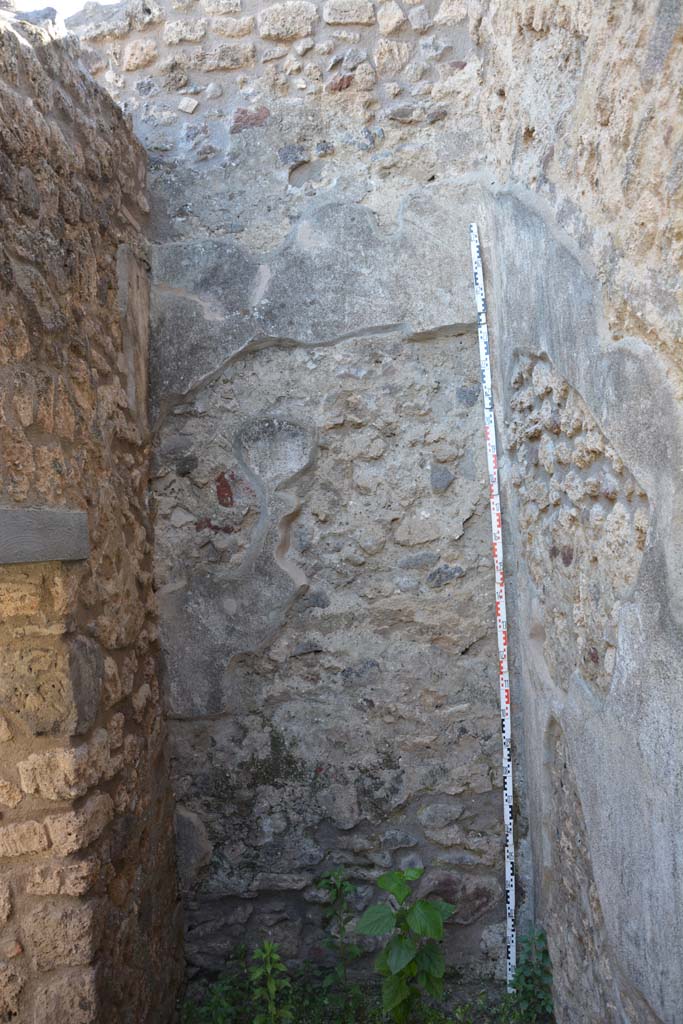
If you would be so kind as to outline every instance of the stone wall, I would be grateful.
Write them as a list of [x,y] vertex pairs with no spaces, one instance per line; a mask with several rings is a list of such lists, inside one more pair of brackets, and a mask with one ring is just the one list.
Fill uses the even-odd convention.
[[[151,155],[152,253],[152,389],[155,423],[156,580],[160,604],[188,962],[193,969],[218,970],[238,943],[275,937],[288,959],[325,957],[316,877],[342,863],[358,885],[358,911],[372,899],[372,881],[391,865],[425,864],[422,892],[437,892],[459,905],[449,936],[452,960],[477,977],[501,977],[504,920],[499,720],[487,493],[467,230],[480,191],[437,181],[440,165],[468,167],[473,115],[466,110],[479,61],[458,5],[329,4],[319,9],[304,3],[237,9],[235,5],[89,10],[71,22],[91,49],[89,66],[131,113]],[[445,96],[465,96],[456,134],[445,133]]]
[[149,437],[146,419],[148,272],[142,232],[146,209],[144,153],[111,100],[76,68],[74,45],[55,42],[45,31],[4,18],[0,25],[0,503],[3,508],[73,509],[86,511],[91,555],[84,561],[0,565],[0,1020],[68,1024],[170,1021],[179,977],[178,935],[170,804],[156,662],[154,604],[151,586],[151,540],[147,494]]
[[488,261],[498,395],[505,414],[505,492],[517,659],[514,676],[523,715],[537,915],[546,925],[555,966],[557,1014],[562,1021],[677,1021],[683,1010],[683,908],[676,872],[683,850],[676,821],[683,750],[676,728],[681,606],[680,484],[682,287],[681,237],[683,129],[678,81],[683,49],[682,9],[678,3],[535,3],[470,5],[470,28],[487,57],[482,85],[482,122],[496,173],[513,187],[497,201],[495,237]]
[[[681,749],[676,712],[680,635],[680,443],[681,231],[680,4],[671,0],[594,3],[568,0],[263,5],[205,2],[90,10],[73,24],[86,41],[88,66],[129,111],[151,156],[153,299],[152,369],[156,444],[157,559],[190,962],[215,968],[241,935],[271,934],[293,951],[314,953],[318,918],[309,881],[328,863],[345,861],[363,885],[386,864],[420,856],[467,910],[450,934],[453,952],[481,975],[501,951],[498,745],[484,495],[474,387],[476,374],[466,232],[469,217],[480,222],[490,303],[504,485],[523,894],[550,935],[559,1021],[677,1021],[683,1012],[679,818]],[[531,823],[532,876],[525,832]]]
[[[173,749],[172,768],[179,805],[182,882],[187,901],[187,953],[190,963],[217,969],[236,943],[274,936],[287,956],[323,956],[316,878],[327,868],[344,863],[359,886],[358,909],[371,900],[371,881],[390,866],[425,865],[422,892],[437,892],[459,904],[451,936],[454,956],[474,970],[491,970],[479,944],[494,935],[499,954],[502,916],[499,741],[487,509],[476,342],[468,319],[467,266],[438,264],[427,254],[406,266],[402,252],[417,252],[420,236],[409,217],[393,236],[378,231],[373,216],[339,203],[302,217],[293,236],[251,269],[244,248],[215,239],[158,248],[155,258],[155,327],[162,377],[173,369],[199,371],[178,360],[187,338],[196,336],[196,302],[212,307],[213,369],[169,407],[160,422],[156,469],[157,570]],[[229,357],[226,348],[235,277],[239,307],[259,296],[242,345]],[[421,203],[421,218],[445,221],[454,239],[466,228],[455,193],[444,203]],[[366,276],[374,295],[354,293],[355,275]],[[299,301],[305,279],[309,303]],[[454,297],[453,272],[463,298]]]

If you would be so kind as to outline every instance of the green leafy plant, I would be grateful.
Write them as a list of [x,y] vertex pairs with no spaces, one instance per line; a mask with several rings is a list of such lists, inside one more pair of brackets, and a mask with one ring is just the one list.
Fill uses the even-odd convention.
[[184,1003],[181,1013],[181,1024],[241,1024],[245,1007],[249,999],[249,985],[246,968],[247,960],[247,946],[239,946],[235,952],[235,959],[228,965],[224,974],[205,991],[201,1003],[189,1000]]
[[349,993],[349,965],[363,954],[361,948],[349,939],[349,927],[355,915],[350,900],[355,891],[355,887],[348,879],[342,868],[338,868],[323,876],[317,883],[318,888],[328,894],[330,901],[323,910],[323,917],[330,933],[324,944],[337,955],[338,961],[333,970],[323,981],[324,988],[329,988],[337,982],[345,992]]
[[230,978],[224,977],[209,987],[200,1007],[190,1001],[184,1005],[181,1017],[182,1024],[231,1024],[235,1019],[234,1008],[232,998],[232,982]]
[[253,955],[254,963],[249,972],[249,978],[252,984],[252,997],[257,1011],[252,1024],[284,1024],[293,1020],[291,1009],[291,983],[287,976],[287,969],[279,954],[277,945],[266,940],[255,951]]
[[399,1024],[412,1023],[426,995],[437,999],[442,997],[445,960],[439,944],[443,937],[444,923],[454,913],[455,907],[441,900],[413,899],[411,886],[423,875],[423,869],[410,868],[403,871],[395,870],[382,875],[376,884],[394,898],[396,909],[384,902],[370,906],[363,914],[357,926],[359,933],[369,936],[390,936],[376,962],[376,970],[383,976],[382,991],[383,1008]]
[[552,993],[552,967],[545,934],[541,931],[535,931],[520,941],[518,961],[513,983],[514,989],[513,993],[505,997],[500,1008],[500,1024],[550,1024],[554,1019]]

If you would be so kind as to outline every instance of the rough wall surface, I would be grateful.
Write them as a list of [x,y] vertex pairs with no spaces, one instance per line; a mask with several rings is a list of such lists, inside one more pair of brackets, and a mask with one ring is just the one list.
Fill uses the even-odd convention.
[[[252,35],[249,66],[229,72],[212,57],[219,32],[234,31],[235,11],[183,12],[198,38],[178,37],[178,14],[155,8],[147,26],[131,8],[79,30],[117,72],[112,78],[99,57],[90,63],[131,111],[152,157],[152,392],[155,421],[156,584],[159,589],[188,960],[193,968],[218,970],[238,943],[272,935],[290,958],[324,957],[317,876],[342,863],[358,884],[358,911],[372,899],[372,880],[392,865],[425,864],[422,892],[437,892],[459,905],[449,937],[453,960],[478,977],[500,976],[503,921],[500,750],[487,495],[466,226],[480,192],[449,184],[422,189],[442,163],[466,168],[471,117],[464,114],[457,137],[439,132],[446,111],[430,116],[438,91],[458,73],[470,85],[478,62],[461,14],[419,5],[410,11],[418,31],[397,5],[329,4],[322,10],[301,3],[240,13]],[[324,70],[301,89],[292,69],[297,48]],[[437,19],[425,48],[440,56],[402,74]],[[367,64],[339,77],[344,62],[360,61],[359,50],[377,66],[366,89]],[[371,111],[388,102],[390,145]],[[138,70],[128,58],[144,41],[150,64]],[[276,17],[285,25],[274,57],[269,25]],[[101,39],[122,21],[128,33],[125,38]],[[413,139],[404,122],[424,124],[426,135]],[[389,69],[377,54],[400,54]]]
[[682,5],[664,0],[646,3],[501,3],[470,10],[470,25],[487,58],[481,119],[501,178],[515,181],[514,194],[497,202],[495,241],[488,250],[499,397],[504,406],[509,553],[518,643],[517,698],[522,706],[538,915],[547,925],[555,966],[558,1017],[564,1021],[677,1021],[683,1012],[683,909],[677,868],[683,851],[677,820],[683,750],[676,726],[681,653],[680,430],[682,305],[683,141],[680,82],[683,44]]
[[147,501],[149,439],[145,416],[148,278],[140,228],[144,214],[145,155],[111,100],[76,69],[74,46],[56,43],[45,32],[5,20],[0,26],[0,496],[2,507],[72,508],[87,511],[91,553],[87,561],[0,565],[0,1020],[29,1024],[59,1024],[169,1022],[179,973],[170,801],[155,658],[150,529]]
[[[390,865],[426,865],[422,891],[437,891],[459,904],[452,940],[460,958],[484,970],[479,943],[499,930],[502,915],[499,745],[492,634],[488,523],[480,433],[478,359],[465,304],[439,310],[439,292],[450,293],[447,272],[428,258],[407,287],[400,253],[420,244],[410,226],[390,237],[378,231],[372,214],[339,204],[300,221],[295,235],[251,271],[243,300],[265,279],[260,306],[274,321],[266,339],[227,358],[218,343],[212,357],[220,371],[167,411],[160,431],[155,489],[157,504],[157,570],[173,741],[173,772],[180,805],[184,888],[188,895],[188,958],[199,966],[218,967],[233,943],[271,933],[289,956],[322,954],[316,875],[336,864],[346,864],[360,886],[359,907],[371,898],[370,881]],[[248,257],[237,247],[216,242],[172,246],[157,255],[157,339],[167,355],[199,299],[213,304],[215,325],[232,314],[217,286],[187,297],[189,261],[195,280],[233,275]],[[354,276],[370,263],[374,296],[346,302],[353,287],[336,255],[343,247]],[[456,195],[430,212],[447,219],[454,237],[465,228]],[[314,312],[301,308],[299,280],[306,278]],[[385,293],[379,267],[392,267]],[[183,287],[183,299],[166,300]]]
[[[678,1021],[683,1013],[680,864],[680,739],[676,734],[680,639],[680,409],[682,120],[680,116],[681,8],[677,1],[477,0],[419,4],[185,3],[173,7],[136,6],[76,24],[91,48],[90,66],[131,113],[151,155],[155,277],[153,355],[157,423],[158,559],[170,692],[180,841],[192,963],[218,963],[234,941],[227,920],[269,930],[296,947],[310,931],[309,875],[346,850],[359,880],[392,858],[415,854],[436,865],[432,828],[455,879],[496,874],[462,831],[449,776],[463,762],[474,785],[488,753],[460,761],[438,725],[443,708],[463,707],[461,742],[485,752],[489,720],[479,715],[478,677],[495,718],[492,634],[479,635],[485,615],[485,562],[469,567],[484,544],[482,496],[457,538],[480,467],[474,414],[461,417],[462,452],[441,460],[432,449],[456,439],[434,437],[473,365],[464,229],[471,210],[483,229],[503,446],[515,691],[533,846],[535,913],[550,933],[559,1021]],[[397,400],[374,385],[379,365],[429,407],[419,433],[412,394]],[[445,703],[408,686],[417,664],[428,679],[444,679]],[[399,811],[418,846],[391,850],[382,830],[397,827]],[[408,565],[399,536],[420,537],[405,522],[428,528]],[[386,794],[372,806],[363,771],[373,765]],[[197,630],[176,636],[188,616],[211,627],[198,651]],[[497,833],[474,793],[483,845]],[[468,607],[451,615],[432,592],[456,601],[466,593]],[[329,775],[313,786],[317,764],[334,764],[344,789]],[[462,941],[473,961],[484,915]],[[437,465],[437,494],[415,468]],[[405,746],[418,721],[433,741]],[[434,749],[443,776],[423,775]],[[455,479],[439,494],[439,464]],[[379,538],[366,551],[359,539],[369,528]],[[421,820],[430,801],[445,811]]]

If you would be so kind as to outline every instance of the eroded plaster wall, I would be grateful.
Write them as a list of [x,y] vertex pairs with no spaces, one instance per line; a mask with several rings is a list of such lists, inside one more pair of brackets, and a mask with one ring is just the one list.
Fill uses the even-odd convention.
[[23,514],[31,506],[45,510],[43,543],[56,544],[49,511],[69,509],[87,512],[90,555],[77,561],[2,564],[0,574],[0,1020],[24,1024],[167,1023],[171,1018],[181,971],[170,795],[157,670],[148,495],[149,436],[146,415],[148,276],[142,229],[146,208],[144,153],[109,97],[77,69],[74,44],[57,43],[48,32],[0,17],[0,529],[6,530],[5,508]]
[[[160,9],[118,11],[105,21],[73,22],[98,54],[89,63],[130,110],[151,154],[153,300],[151,377],[155,425],[156,581],[160,608],[188,957],[191,969],[218,970],[238,944],[271,935],[289,958],[320,960],[325,955],[317,878],[328,868],[344,864],[358,887],[358,911],[372,899],[372,881],[390,866],[425,865],[422,893],[438,893],[459,906],[448,936],[452,960],[477,978],[499,978],[504,954],[500,745],[487,491],[467,228],[480,194],[455,182],[423,188],[442,163],[468,166],[471,119],[463,117],[455,138],[442,131],[447,109],[434,105],[456,74],[470,84],[479,59],[459,13],[419,5],[407,15],[397,5],[329,4],[324,9],[301,3],[240,12]],[[240,28],[250,57],[232,71],[215,59],[222,35]],[[390,105],[386,129],[372,114],[378,103]],[[411,138],[405,122],[424,125],[426,135]],[[406,106],[407,80],[420,101]],[[144,42],[145,67],[132,63]],[[299,50],[306,70],[294,70]]]
[[[678,819],[681,748],[676,732],[679,638],[681,235],[680,5],[675,2],[484,2],[256,5],[246,1],[128,7],[73,23],[89,46],[88,65],[130,112],[150,154],[154,275],[153,385],[157,436],[157,544],[190,962],[197,967],[216,967],[239,934],[269,930],[292,950],[317,930],[310,878],[327,863],[347,858],[358,881],[416,855],[464,889],[456,900],[473,910],[451,933],[459,955],[484,974],[501,951],[500,862],[497,766],[496,694],[483,489],[474,388],[476,375],[466,235],[467,219],[478,220],[484,242],[501,435],[518,763],[521,886],[549,934],[559,1021],[677,1021],[683,1011]],[[533,880],[525,853],[527,811],[533,852]],[[473,878],[487,898],[466,896]]]

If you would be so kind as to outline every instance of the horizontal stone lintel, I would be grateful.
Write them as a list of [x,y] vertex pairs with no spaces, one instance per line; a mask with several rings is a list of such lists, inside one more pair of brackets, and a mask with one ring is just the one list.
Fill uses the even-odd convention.
[[89,554],[89,541],[87,512],[58,508],[16,508],[0,508],[0,564],[28,563],[50,561],[68,561],[86,559]]

